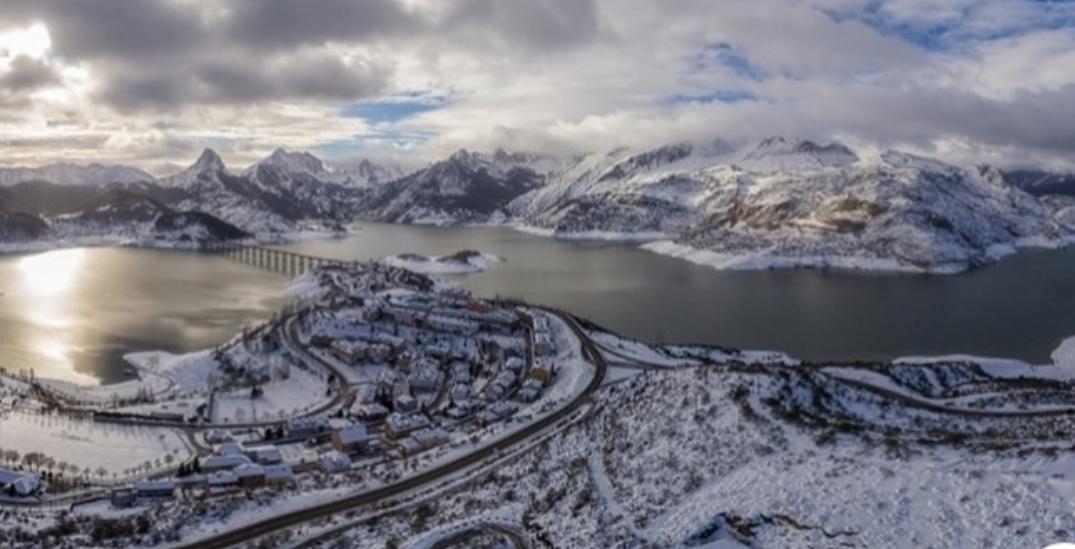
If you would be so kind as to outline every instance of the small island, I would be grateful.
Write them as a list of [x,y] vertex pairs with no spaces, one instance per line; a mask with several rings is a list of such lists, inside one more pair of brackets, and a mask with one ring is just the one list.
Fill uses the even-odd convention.
[[452,254],[443,256],[426,256],[414,253],[405,253],[385,258],[385,262],[393,266],[407,269],[424,274],[469,274],[485,271],[494,264],[504,262],[502,257],[473,250],[463,250]]

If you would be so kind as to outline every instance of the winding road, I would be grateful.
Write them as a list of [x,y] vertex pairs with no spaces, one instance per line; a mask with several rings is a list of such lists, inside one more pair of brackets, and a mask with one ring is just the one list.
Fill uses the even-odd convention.
[[280,515],[180,546],[187,548],[225,548],[249,541],[282,529],[378,502],[424,486],[463,470],[523,442],[570,415],[587,402],[603,383],[607,370],[607,365],[602,354],[573,316],[561,312],[544,309],[547,313],[555,314],[569,326],[581,344],[583,358],[595,367],[596,371],[589,384],[577,397],[560,409],[495,442],[454,460],[390,484],[362,493]]

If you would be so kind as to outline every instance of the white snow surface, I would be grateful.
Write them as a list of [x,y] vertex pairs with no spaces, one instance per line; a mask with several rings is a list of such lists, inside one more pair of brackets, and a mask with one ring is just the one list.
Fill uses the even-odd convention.
[[485,253],[479,253],[461,258],[454,258],[450,256],[437,256],[429,257],[412,254],[390,256],[384,259],[385,263],[394,266],[425,274],[467,274],[485,271],[494,265],[506,261],[501,256]]

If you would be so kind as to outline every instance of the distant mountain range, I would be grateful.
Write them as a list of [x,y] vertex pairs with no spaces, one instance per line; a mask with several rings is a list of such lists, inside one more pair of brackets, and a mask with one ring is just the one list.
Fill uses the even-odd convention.
[[461,151],[412,173],[366,160],[349,169],[331,170],[312,154],[279,150],[241,172],[230,171],[216,153],[207,149],[189,168],[160,179],[128,167],[60,165],[0,170],[0,239],[39,234],[42,227],[25,216],[37,217],[53,234],[70,235],[80,232],[147,234],[164,229],[177,214],[189,214],[188,222],[217,229],[188,232],[187,237],[225,238],[249,233],[263,239],[283,237],[298,230],[337,231],[353,220],[446,225],[500,223],[517,225],[555,236],[655,240],[647,248],[721,268],[758,268],[800,266],[952,272],[988,263],[1022,245],[1066,245],[1075,235],[1075,175],[1027,170],[1002,170],[987,166],[961,168],[932,159],[891,151],[865,158],[843,144],[774,137],[739,150],[723,142],[671,144],[649,150],[618,149],[564,159],[500,150],[490,153]]

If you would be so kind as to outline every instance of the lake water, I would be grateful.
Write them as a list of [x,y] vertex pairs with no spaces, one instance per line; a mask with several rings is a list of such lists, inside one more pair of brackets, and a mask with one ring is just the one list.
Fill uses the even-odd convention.
[[[371,224],[348,238],[306,241],[279,247],[308,254],[349,260],[378,258],[408,252],[439,256],[470,248],[506,257],[507,261],[481,273],[456,278],[479,295],[516,297],[569,310],[629,336],[652,342],[711,343],[754,349],[779,349],[807,359],[885,359],[912,354],[929,355],[963,352],[1044,362],[1059,341],[1075,332],[1075,250],[1024,252],[984,269],[956,276],[890,275],[797,271],[723,272],[641,250],[631,244],[556,241],[503,228],[447,229]],[[128,375],[121,355],[136,350],[194,351],[226,341],[244,325],[264,320],[281,304],[287,278],[224,258],[190,253],[130,249],[90,248],[0,257],[0,366],[12,371],[30,368],[39,375],[88,383],[120,381]]]
[[0,366],[11,372],[29,369],[42,377],[52,377],[83,383],[108,383],[126,380],[130,374],[121,356],[131,351],[160,349],[179,353],[209,348],[230,338],[245,324],[266,320],[281,304],[287,278],[219,257],[178,252],[117,248],[84,248],[0,257]]
[[806,359],[886,359],[910,355],[935,355],[961,352],[1045,362],[1061,339],[1075,334],[1075,249],[1057,251],[1027,250],[987,268],[953,276],[900,275],[810,271],[720,271],[649,252],[627,243],[567,242],[530,235],[505,228],[448,229],[372,224],[349,238],[303,242],[282,247],[315,255],[345,259],[371,259],[406,252],[437,256],[469,248],[506,257],[507,262],[460,280],[477,294],[510,296],[567,309],[624,334],[650,342],[719,344],[751,349],[778,349]]

